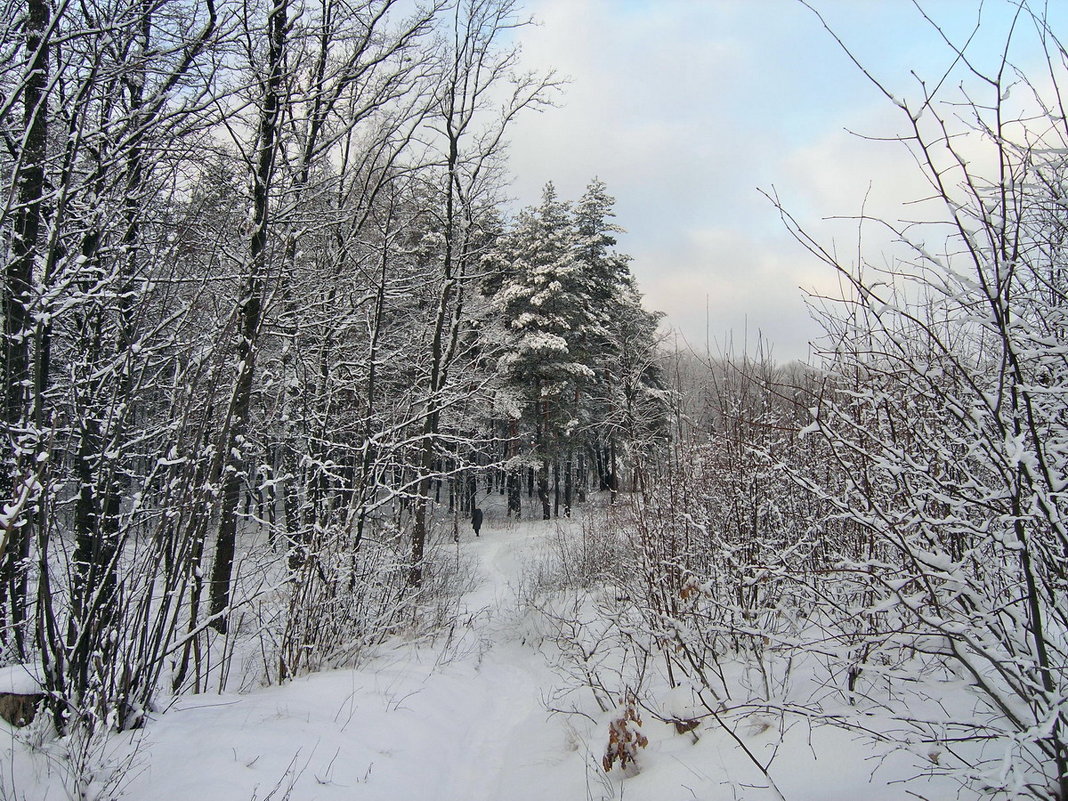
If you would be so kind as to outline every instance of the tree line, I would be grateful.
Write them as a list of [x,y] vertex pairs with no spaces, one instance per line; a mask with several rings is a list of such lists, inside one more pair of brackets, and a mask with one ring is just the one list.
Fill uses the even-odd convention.
[[518,114],[550,104],[558,79],[523,71],[517,41],[525,22],[512,0],[322,0],[308,5],[287,0],[120,0],[114,3],[7,0],[0,16],[0,174],[3,178],[3,456],[0,474],[0,659],[38,663],[56,726],[140,726],[159,691],[225,686],[237,636],[253,614],[263,639],[266,679],[278,680],[350,654],[384,634],[434,580],[427,548],[445,502],[468,510],[490,488],[507,493],[510,513],[521,514],[521,486],[536,487],[544,517],[550,514],[550,480],[565,515],[590,480],[614,490],[661,427],[663,388],[654,357],[656,317],[644,311],[625,258],[615,250],[612,199],[596,180],[572,209],[548,188],[541,205],[508,219],[504,136]]

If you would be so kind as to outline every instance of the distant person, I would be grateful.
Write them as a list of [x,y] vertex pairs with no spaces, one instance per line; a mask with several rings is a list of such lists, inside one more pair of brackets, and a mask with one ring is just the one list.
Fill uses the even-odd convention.
[[473,509],[471,522],[476,536],[478,538],[483,519],[483,511],[477,507]]

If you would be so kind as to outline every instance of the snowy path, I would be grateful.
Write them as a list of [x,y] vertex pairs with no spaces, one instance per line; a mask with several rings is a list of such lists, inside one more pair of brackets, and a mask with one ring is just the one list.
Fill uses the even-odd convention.
[[364,801],[491,801],[586,797],[585,756],[575,752],[566,721],[548,714],[543,700],[558,680],[537,650],[524,644],[515,623],[513,586],[527,563],[556,524],[527,522],[504,530],[488,525],[476,541],[467,532],[460,550],[473,557],[482,580],[462,601],[466,609],[449,641],[430,646],[399,643],[361,669],[323,673],[245,695],[187,697],[150,727],[141,750],[139,773],[129,785],[128,797],[167,801],[235,801],[290,798],[301,801],[341,799]]

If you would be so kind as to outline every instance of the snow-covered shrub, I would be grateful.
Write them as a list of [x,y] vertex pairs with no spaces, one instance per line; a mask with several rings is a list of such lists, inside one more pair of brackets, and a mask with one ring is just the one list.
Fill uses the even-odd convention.
[[627,546],[614,522],[621,508],[599,503],[586,508],[577,531],[572,527],[557,527],[551,537],[551,548],[543,554],[531,573],[528,586],[524,589],[529,601],[540,595],[569,588],[584,589],[601,585],[618,570],[622,557],[622,549]]
[[267,630],[274,644],[267,649],[277,652],[276,667],[269,664],[268,681],[280,681],[318,669],[355,666],[366,652],[389,636],[402,633],[408,636],[432,635],[455,620],[457,599],[472,588],[473,576],[469,560],[440,538],[432,542],[425,553],[422,585],[416,590],[408,587],[409,562],[406,544],[388,526],[377,530],[369,527],[357,552],[341,543],[338,530],[309,546],[299,568],[292,572],[275,602],[275,619]]
[[[85,726],[72,726],[69,734],[58,738],[52,721],[43,715],[27,727],[18,731],[6,742],[3,755],[5,768],[0,773],[0,801],[22,801],[42,797],[80,801],[117,801],[128,796],[128,785],[145,766],[142,732],[132,732],[125,736],[117,737],[102,726],[94,731]],[[48,777],[55,782],[45,790],[41,777]]]
[[376,644],[393,631],[404,616],[408,560],[396,537],[365,536],[359,550],[355,552],[338,541],[342,533],[335,529],[326,532],[315,542],[309,544],[299,566],[291,574],[280,596],[285,606],[278,610],[281,627],[277,644],[277,673],[270,678],[280,681],[324,667],[355,664],[365,649]]
[[678,441],[652,474],[645,491],[625,498],[626,515],[621,518],[622,556],[615,593],[627,609],[630,646],[655,652],[668,686],[694,686],[707,713],[719,708],[729,699],[741,703],[779,699],[786,693],[792,645],[810,623],[812,601],[807,586],[795,578],[828,567],[807,493],[796,487],[782,468],[782,462],[803,463],[813,458],[813,448],[796,436],[813,383],[811,374],[782,370],[765,361],[744,360],[709,366],[703,415],[688,441]]
[[[841,299],[817,307],[826,335],[820,344],[827,381],[807,432],[830,453],[829,469],[790,469],[794,479],[830,510],[828,518],[858,534],[852,541],[826,540],[837,564],[824,582],[808,581],[828,633],[827,659],[839,665],[858,704],[876,701],[890,711],[884,735],[977,792],[1008,797],[1068,798],[1068,495],[1068,358],[1065,180],[1068,125],[1063,103],[1064,49],[1045,15],[1025,4],[989,60],[945,37],[954,67],[934,81],[913,83],[904,93],[864,72],[900,115],[900,135],[930,191],[899,220],[881,220],[903,247],[892,255],[856,264],[841,259],[783,211],[783,219],[800,242],[835,271],[843,288]],[[1024,66],[1038,56],[1042,80],[1030,79]]]

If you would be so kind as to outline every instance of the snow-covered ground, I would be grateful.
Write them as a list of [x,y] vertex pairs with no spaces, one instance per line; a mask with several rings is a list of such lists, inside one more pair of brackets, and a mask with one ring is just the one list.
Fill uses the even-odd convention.
[[548,714],[541,698],[556,678],[542,657],[516,634],[511,586],[551,524],[531,523],[500,531],[488,525],[477,540],[467,531],[459,548],[475,558],[481,581],[465,598],[464,611],[451,631],[429,645],[395,641],[363,668],[321,673],[244,695],[186,697],[151,726],[143,741],[140,770],[129,786],[130,797],[173,800],[224,801],[267,797],[273,788],[278,799],[292,786],[292,799],[360,799],[390,801],[401,799],[546,799],[547,780],[565,797],[584,797],[585,780],[580,762],[576,773],[567,722]]
[[[590,701],[569,715],[550,711],[565,680],[551,668],[551,646],[539,642],[531,619],[518,605],[524,574],[544,553],[558,523],[534,521],[505,525],[498,515],[487,519],[481,539],[466,531],[457,550],[471,560],[479,575],[453,627],[430,643],[396,638],[360,669],[324,672],[244,694],[185,696],[142,731],[124,735],[105,752],[115,762],[133,752],[123,783],[125,798],[161,801],[341,801],[487,801],[751,799],[779,799],[733,737],[710,721],[694,734],[677,734],[671,726],[647,719],[643,728],[650,744],[641,753],[638,771],[604,773],[599,765],[607,743],[609,718]],[[774,756],[769,769],[782,798],[817,801],[906,798],[906,788],[891,781],[915,774],[909,763],[874,758],[865,742],[841,730],[794,723],[783,731],[779,721],[754,717],[734,721],[735,735],[763,762]],[[44,757],[28,758],[26,732],[17,735],[16,756],[0,760],[0,774],[9,771],[0,799],[66,799],[61,763]],[[954,797],[951,784],[909,786],[927,799]],[[0,724],[5,739],[12,730]]]

